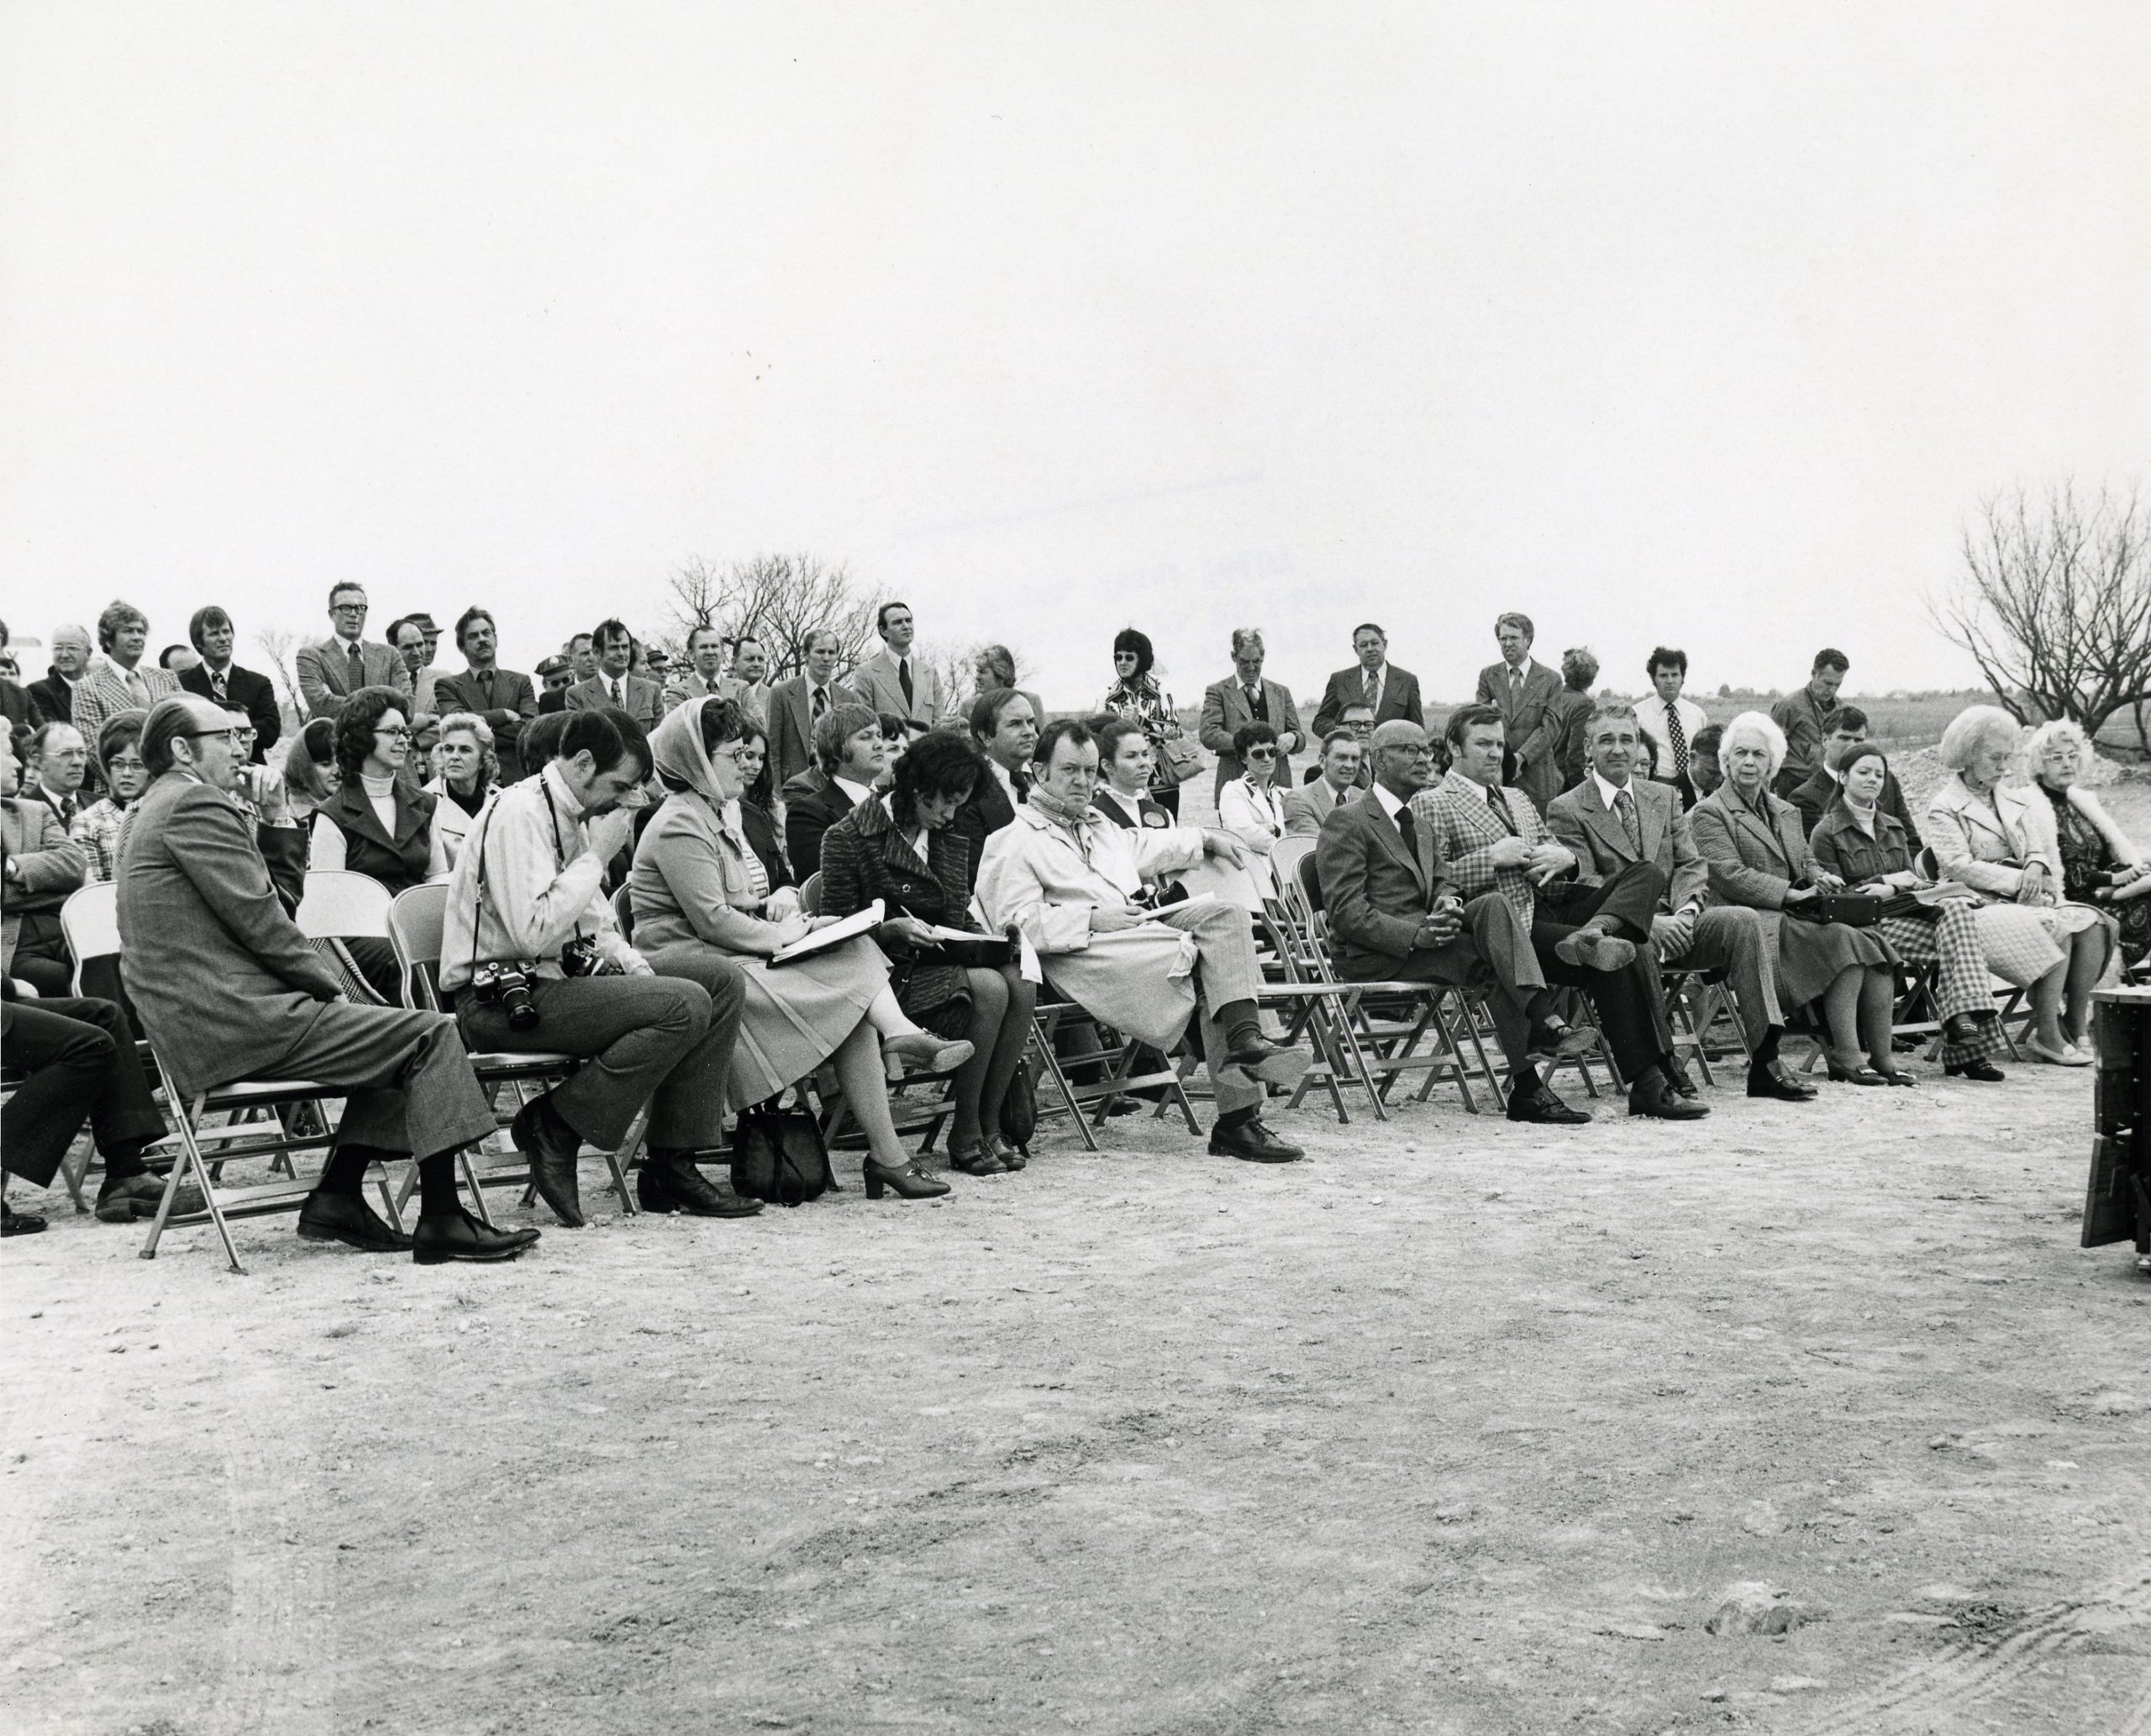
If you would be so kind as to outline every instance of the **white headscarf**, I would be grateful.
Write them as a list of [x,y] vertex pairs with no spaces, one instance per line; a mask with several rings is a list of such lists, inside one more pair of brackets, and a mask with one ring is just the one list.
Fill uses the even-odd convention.
[[[724,797],[703,739],[701,716],[705,706],[724,702],[713,695],[687,698],[664,718],[649,736],[655,772],[684,786],[703,800],[718,819],[720,829],[739,854],[740,862],[725,864],[726,892],[738,902],[749,892],[741,866],[749,851],[737,800]],[[734,872],[739,872],[739,885],[734,886]]]

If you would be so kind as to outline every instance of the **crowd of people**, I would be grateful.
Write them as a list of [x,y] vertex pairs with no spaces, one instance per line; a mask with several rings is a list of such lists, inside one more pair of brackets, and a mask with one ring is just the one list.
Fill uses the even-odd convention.
[[[1587,650],[1540,664],[1528,617],[1503,613],[1473,699],[1431,724],[1417,676],[1389,663],[1383,628],[1365,622],[1305,722],[1253,629],[1238,630],[1191,729],[1139,629],[1113,639],[1113,679],[1093,713],[1049,718],[1002,646],[984,648],[961,696],[918,655],[911,608],[881,606],[879,652],[847,669],[836,632],[810,633],[784,678],[752,629],[697,629],[678,666],[611,618],[523,673],[502,667],[494,617],[473,606],[444,634],[421,612],[369,638],[366,592],[346,582],[328,594],[329,634],[296,658],[302,716],[287,740],[271,681],[236,663],[233,619],[210,606],[155,660],[147,618],[124,602],[54,634],[45,680],[1,683],[6,1065],[0,1178],[46,1187],[85,1123],[103,1165],[97,1216],[120,1223],[154,1213],[162,1189],[142,1155],[165,1128],[134,1045],[140,1033],[182,1095],[245,1077],[304,1078],[346,1104],[298,1234],[429,1262],[513,1259],[539,1236],[474,1217],[458,1195],[457,1155],[497,1130],[471,1055],[567,1054],[581,1064],[520,1107],[508,1132],[553,1218],[581,1227],[580,1154],[613,1149],[647,1110],[639,1197],[647,1210],[740,1218],[760,1208],[711,1176],[729,1118],[814,1076],[864,1137],[866,1193],[912,1201],[951,1192],[899,1134],[891,1087],[918,1075],[949,1082],[948,1171],[976,1177],[1023,1169],[1027,1143],[1007,1132],[1041,996],[1070,1003],[1120,1039],[1207,1071],[1212,1154],[1273,1164],[1304,1155],[1264,1114],[1312,1060],[1265,1030],[1260,897],[1296,892],[1320,912],[1339,980],[1481,991],[1506,1067],[1508,1118],[1559,1126],[1591,1119],[1553,1089],[1556,1069],[1602,1055],[1627,1083],[1629,1113],[1680,1121],[1710,1113],[1681,1059],[1669,1001],[1683,971],[1721,975],[1748,1055],[1749,1096],[1805,1103],[1818,1091],[1780,1057],[1788,1026],[1807,1018],[1837,1083],[1915,1086],[1892,1031],[1902,978],[1927,980],[1950,1076],[2000,1081],[1995,977],[2027,992],[2039,1060],[2085,1066],[2092,986],[2151,944],[2151,868],[2080,780],[2090,745],[2065,722],[2025,732],[1999,708],[1969,708],[1940,744],[1950,775],[1917,821],[1859,708],[1837,700],[1849,660],[1827,649],[1792,695],[1716,726],[1685,693],[1686,654],[1654,649],[1643,702],[1592,696],[1600,667]],[[308,871],[364,874],[392,893],[444,885],[438,1009],[413,1005],[389,944],[360,937],[328,955],[294,921]],[[59,912],[84,885],[114,885],[121,950],[76,968]],[[372,1212],[360,1190],[371,1164],[414,1158],[421,1208],[408,1234]],[[1182,823],[1181,788],[1212,765],[1215,824]],[[1244,881],[1252,901],[1189,890],[1220,873]],[[8,1202],[7,1234],[44,1227]],[[2003,781],[2024,750],[2031,782]]]

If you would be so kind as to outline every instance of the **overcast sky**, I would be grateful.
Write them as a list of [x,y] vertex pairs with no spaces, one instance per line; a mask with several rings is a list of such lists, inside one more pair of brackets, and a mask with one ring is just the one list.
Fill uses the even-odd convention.
[[1466,693],[1503,607],[1535,615],[1542,654],[1588,643],[1626,687],[1654,642],[1686,645],[1698,682],[1793,686],[1825,641],[1851,654],[1851,692],[1959,682],[1974,672],[1924,622],[1918,595],[1951,572],[1963,516],[2000,484],[2151,476],[2151,6],[2086,4],[1759,5],[95,5],[0,7],[0,592],[15,630],[40,635],[121,594],[146,609],[162,644],[199,602],[319,633],[331,580],[366,581],[378,625],[409,608],[493,607],[516,667],[607,612],[655,625],[665,574],[681,559],[807,549],[915,606],[923,639],[1012,644],[1054,706],[1088,704],[1108,681],[1113,630],[1143,625],[1179,698],[1224,673],[1228,629],[1263,626],[1274,675],[1313,692],[1369,615],[1435,696]]

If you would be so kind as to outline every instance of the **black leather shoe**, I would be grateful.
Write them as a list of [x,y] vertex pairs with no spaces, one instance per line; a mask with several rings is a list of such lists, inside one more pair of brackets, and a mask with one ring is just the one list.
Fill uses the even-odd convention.
[[2002,1070],[1985,1060],[1966,1063],[1945,1063],[1944,1071],[1946,1076],[1964,1078],[1976,1082],[1997,1083],[2004,1081],[2006,1075]]
[[0,1238],[36,1234],[47,1229],[47,1221],[42,1214],[27,1212],[18,1212],[0,1201]]
[[1303,1149],[1280,1138],[1255,1115],[1231,1125],[1214,1124],[1207,1143],[1210,1155],[1224,1155],[1250,1162],[1283,1163],[1298,1160],[1304,1155]]
[[1817,1096],[1816,1088],[1794,1077],[1780,1060],[1765,1063],[1752,1064],[1747,1077],[1747,1095],[1752,1098],[1764,1098],[1795,1102],[1808,1102]]
[[1312,1065],[1312,1057],[1304,1050],[1281,1046],[1259,1037],[1228,1051],[1225,1063],[1269,1084],[1290,1088],[1296,1085]]
[[862,1162],[862,1176],[868,1200],[880,1200],[885,1190],[894,1192],[901,1198],[907,1200],[940,1197],[952,1192],[948,1184],[927,1176],[916,1160],[902,1168],[885,1166],[870,1156]]
[[637,1198],[644,1211],[658,1214],[678,1213],[702,1217],[742,1218],[755,1215],[763,1210],[763,1202],[718,1188],[689,1157],[652,1152],[638,1174]]
[[408,1252],[413,1246],[413,1238],[396,1231],[373,1212],[361,1197],[315,1192],[308,1197],[298,1216],[297,1232],[301,1238],[310,1241],[336,1242],[363,1251],[390,1253]]
[[581,1139],[550,1104],[550,1094],[534,1099],[518,1112],[510,1129],[513,1143],[526,1155],[537,1191],[565,1227],[584,1228],[586,1220],[580,1207],[577,1163]]
[[1633,1083],[1628,1094],[1629,1115],[1673,1120],[1696,1120],[1709,1116],[1709,1107],[1677,1092],[1659,1070],[1654,1066]]
[[1586,928],[1575,930],[1555,942],[1554,953],[1562,962],[1574,967],[1609,973],[1625,969],[1634,959],[1637,949],[1633,942],[1596,928]]
[[1560,1063],[1576,1060],[1591,1054],[1598,1045],[1598,1032],[1591,1026],[1573,1026],[1559,1018],[1549,1018],[1536,1023],[1531,1030],[1528,1052],[1531,1057]]
[[1683,1099],[1699,1100],[1700,1093],[1698,1088],[1677,1058],[1671,1058],[1659,1064],[1659,1069],[1669,1089]]
[[1542,1081],[1532,1088],[1512,1094],[1507,1109],[1507,1118],[1513,1122],[1557,1125],[1577,1125],[1589,1123],[1592,1118],[1588,1113],[1569,1106]]
[[420,1265],[455,1262],[496,1262],[512,1259],[538,1242],[541,1234],[534,1228],[502,1230],[489,1228],[460,1207],[452,1213],[419,1216],[412,1240],[413,1262]]

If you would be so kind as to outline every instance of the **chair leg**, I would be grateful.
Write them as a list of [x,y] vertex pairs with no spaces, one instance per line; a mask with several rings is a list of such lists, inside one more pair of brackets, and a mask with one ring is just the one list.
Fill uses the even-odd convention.
[[1034,1021],[1031,1040],[1032,1047],[1039,1055],[1046,1076],[1051,1079],[1088,1153],[1096,1154],[1102,1149],[1052,1049],[1052,1032],[1048,1023]]

